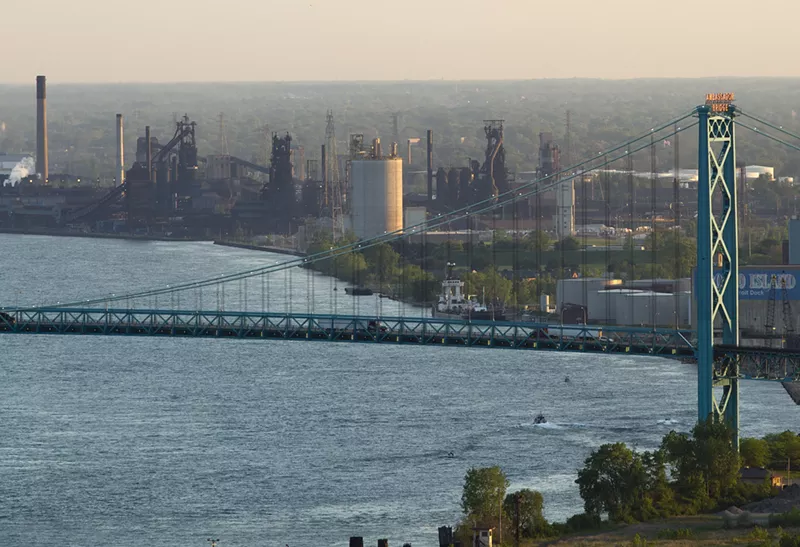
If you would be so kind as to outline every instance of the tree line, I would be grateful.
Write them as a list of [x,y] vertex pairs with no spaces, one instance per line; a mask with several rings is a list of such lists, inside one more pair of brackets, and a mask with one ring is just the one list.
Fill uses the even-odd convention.
[[638,452],[621,443],[604,444],[587,456],[575,480],[584,503],[584,512],[569,518],[564,523],[548,522],[543,514],[544,500],[541,493],[528,489],[507,493],[509,482],[500,467],[470,468],[465,475],[461,504],[464,515],[455,532],[463,544],[469,544],[473,526],[499,529],[506,539],[519,533],[521,538],[532,539],[551,538],[586,530],[676,516],[706,513],[759,500],[771,495],[773,491],[768,481],[761,484],[747,484],[740,479],[741,464],[785,464],[784,458],[800,457],[800,435],[790,431],[766,436],[762,439],[743,439],[740,453],[732,444],[732,432],[726,424],[709,419],[696,425],[690,433],[671,432],[664,436],[658,450]]

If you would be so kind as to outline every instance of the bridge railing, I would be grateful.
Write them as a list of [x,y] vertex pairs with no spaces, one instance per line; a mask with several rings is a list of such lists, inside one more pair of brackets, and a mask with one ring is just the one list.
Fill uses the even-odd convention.
[[646,354],[676,357],[694,356],[693,331],[684,330],[635,327],[549,324],[545,323],[480,321],[456,319],[317,314],[257,312],[234,312],[191,310],[149,310],[58,308],[48,309],[15,310],[11,321],[0,318],[0,332],[55,334],[82,334],[302,339],[315,340],[450,345],[567,351]]

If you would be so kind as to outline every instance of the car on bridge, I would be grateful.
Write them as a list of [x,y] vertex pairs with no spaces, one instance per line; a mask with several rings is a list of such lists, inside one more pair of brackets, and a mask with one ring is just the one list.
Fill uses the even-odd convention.
[[0,312],[0,326],[1,326],[5,323],[9,325],[14,325],[16,321],[15,317],[5,312]]

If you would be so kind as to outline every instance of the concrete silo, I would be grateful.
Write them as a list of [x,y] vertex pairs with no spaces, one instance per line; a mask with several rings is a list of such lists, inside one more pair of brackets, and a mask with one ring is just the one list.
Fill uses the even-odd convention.
[[368,239],[385,233],[403,230],[403,175],[402,170],[403,160],[399,157],[379,157],[373,158],[365,157],[352,160],[350,176],[351,186],[351,216],[353,233],[360,239]]

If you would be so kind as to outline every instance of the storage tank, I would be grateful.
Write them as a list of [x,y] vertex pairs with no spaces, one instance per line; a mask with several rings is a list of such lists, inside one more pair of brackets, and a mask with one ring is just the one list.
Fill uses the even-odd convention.
[[351,166],[351,208],[352,230],[359,239],[368,239],[389,232],[399,231],[403,229],[403,190],[402,157],[374,159],[361,159],[353,160]]

